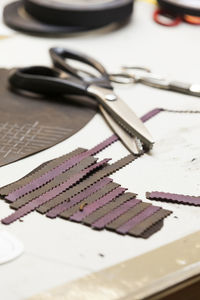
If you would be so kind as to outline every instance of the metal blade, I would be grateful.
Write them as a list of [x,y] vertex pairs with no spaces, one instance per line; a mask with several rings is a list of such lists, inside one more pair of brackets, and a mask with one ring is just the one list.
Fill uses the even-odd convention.
[[119,125],[114,120],[106,111],[102,106],[103,105],[99,105],[99,108],[105,119],[112,129],[120,139],[128,150],[135,155],[140,155],[144,152],[141,144],[137,139],[137,138],[131,136]]
[[90,85],[87,90],[91,95],[96,97],[99,102],[110,114],[116,121],[118,123],[123,127],[133,136],[135,136],[139,138],[144,144],[148,149],[151,149],[154,143],[153,139],[151,135],[143,123],[131,109],[127,104],[123,101],[111,90],[99,87],[95,85]]

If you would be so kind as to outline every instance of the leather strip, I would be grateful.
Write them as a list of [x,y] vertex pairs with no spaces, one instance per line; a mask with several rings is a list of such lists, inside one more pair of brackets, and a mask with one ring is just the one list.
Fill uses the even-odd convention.
[[141,236],[146,230],[151,228],[152,226],[158,222],[171,214],[172,212],[168,210],[162,209],[160,209],[151,216],[150,217],[146,219],[142,222],[137,225],[128,232],[130,235],[137,236]]
[[81,201],[97,191],[98,190],[102,188],[106,185],[112,181],[112,179],[108,178],[104,178],[93,185],[84,190],[80,193],[64,202],[52,209],[46,214],[47,217],[54,218],[64,211],[70,208]]
[[110,175],[115,172],[124,167],[130,163],[137,158],[131,154],[114,163],[103,168],[103,169],[98,171],[93,175],[78,184],[74,187],[70,189],[65,193],[46,203],[37,209],[37,211],[41,213],[45,213],[57,205],[61,203],[79,193],[83,190],[101,179]]
[[145,122],[149,120],[161,112],[165,110],[161,108],[157,108],[155,109],[154,109],[150,111],[141,117],[141,119],[144,123]]
[[90,205],[88,204],[92,203],[105,195],[115,189],[120,186],[119,184],[111,182],[101,189],[87,198],[86,198],[79,203],[66,210],[60,214],[60,217],[67,219],[81,209],[79,208],[81,207],[85,207],[85,205]]
[[142,233],[140,237],[143,238],[147,239],[148,238],[154,234],[162,228],[164,223],[164,219],[160,221],[155,224],[149,228],[143,233]]
[[191,196],[187,195],[176,194],[160,192],[155,191],[150,193],[148,192],[146,193],[146,197],[151,200],[159,201],[163,201],[176,203],[193,205],[196,206],[200,206],[200,197]]
[[115,211],[118,207],[122,207],[123,202],[124,204],[128,202],[131,198],[135,198],[136,196],[136,194],[130,193],[124,193],[124,194],[115,199],[111,202],[94,212],[84,219],[83,223],[88,225],[92,225],[94,223],[98,220],[100,220],[104,217]]
[[132,199],[127,202],[126,202],[122,205],[118,207],[112,211],[108,213],[103,216],[98,220],[92,224],[92,227],[96,229],[101,229],[121,215],[123,215],[123,213],[127,211],[131,208],[135,206],[141,202],[141,200],[136,199]]
[[3,224],[9,224],[13,222],[27,214],[35,209],[39,206],[43,204],[51,199],[64,191],[76,183],[89,173],[96,168],[97,168],[104,164],[109,160],[105,159],[100,162],[82,171],[78,174],[75,175],[68,180],[64,183],[62,185],[58,186],[42,195],[40,197],[36,198],[30,202],[20,208],[11,215],[4,219],[2,221]]
[[148,207],[152,205],[150,203],[146,203],[142,202],[138,204],[137,205],[130,209],[115,220],[110,223],[106,225],[106,228],[110,230],[115,230],[121,226],[129,220],[143,211]]
[[72,176],[78,173],[91,165],[96,162],[97,159],[96,159],[92,157],[88,157],[80,162],[80,163],[70,169],[64,173],[61,174],[51,181],[45,185],[38,189],[30,193],[26,194],[20,198],[10,204],[10,207],[14,209],[17,209],[24,205],[35,198],[38,197],[43,194],[57,186],[63,183],[67,180]]
[[[7,196],[7,200],[14,201],[18,198],[40,187],[56,177],[57,176],[66,171],[72,167],[77,164],[83,159],[87,157],[91,156],[101,151],[115,141],[116,141],[116,136],[114,135],[107,139],[90,150],[89,150],[71,158],[65,161],[64,162],[53,169],[42,175],[42,176],[35,179],[33,181],[26,185],[18,189],[11,193]],[[10,199],[15,199],[13,200]]]
[[81,148],[77,148],[77,149],[67,154],[57,158],[49,161],[44,164],[40,165],[39,167],[35,169],[30,173],[24,177],[19,180],[7,185],[0,189],[0,194],[1,196],[6,195],[13,192],[18,189],[24,185],[26,185],[33,181],[35,179],[41,176],[45,173],[51,169],[55,168],[58,164],[60,164],[76,155],[78,155],[82,153],[87,150]]
[[118,196],[126,191],[126,189],[120,187],[116,189],[107,194],[93,203],[89,204],[91,205],[86,206],[83,211],[80,211],[76,213],[72,216],[71,215],[70,220],[72,220],[78,222],[82,221],[83,219],[89,215],[94,211],[103,206],[114,199]]
[[162,208],[154,206],[151,205],[139,214],[136,216],[132,218],[127,222],[118,228],[117,231],[118,233],[125,234],[131,230],[135,226],[155,213],[156,212]]

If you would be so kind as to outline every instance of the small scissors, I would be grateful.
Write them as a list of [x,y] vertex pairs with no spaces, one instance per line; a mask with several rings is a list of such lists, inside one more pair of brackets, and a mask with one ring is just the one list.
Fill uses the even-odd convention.
[[[143,123],[129,107],[114,92],[110,82],[109,75],[105,69],[100,63],[93,59],[80,53],[57,47],[57,48],[50,48],[50,54],[53,64],[53,68],[38,66],[16,69],[12,71],[9,79],[10,83],[14,88],[32,92],[45,95],[64,95],[68,94],[79,95],[86,95],[91,97],[98,101],[99,107],[105,118],[113,130],[119,137],[128,149],[135,154],[140,154],[143,150],[143,146],[148,150],[152,148],[154,142],[149,132]],[[70,63],[71,60],[81,63],[85,66],[84,70],[73,67]],[[96,74],[88,72],[88,66],[98,73],[98,77]]]
[[111,82],[113,82],[123,84],[141,83],[152,87],[162,89],[174,91],[182,93],[200,97],[200,84],[192,84],[184,82],[176,81],[169,80],[159,75],[153,73],[147,68],[138,66],[128,67],[125,66],[121,68],[123,72],[119,73],[110,74],[110,78]]

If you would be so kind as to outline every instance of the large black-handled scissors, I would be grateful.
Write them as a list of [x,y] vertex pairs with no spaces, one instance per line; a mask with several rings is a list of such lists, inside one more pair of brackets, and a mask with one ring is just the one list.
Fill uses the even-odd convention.
[[[42,66],[37,66],[15,69],[11,74],[9,80],[11,85],[15,88],[46,95],[46,94],[63,95],[69,94],[80,95],[86,95],[91,97],[98,101],[100,109],[106,119],[112,128],[129,150],[135,154],[139,154],[141,151],[141,145],[137,140],[138,138],[147,150],[151,149],[154,142],[148,130],[142,122],[126,103],[119,98],[114,92],[110,82],[109,75],[102,65],[91,57],[66,49],[65,48],[50,48],[50,54],[53,64],[53,68],[50,68]],[[72,60],[76,62],[82,62],[87,68],[81,69],[73,67],[70,63]],[[88,66],[98,73],[97,75],[88,71]]]

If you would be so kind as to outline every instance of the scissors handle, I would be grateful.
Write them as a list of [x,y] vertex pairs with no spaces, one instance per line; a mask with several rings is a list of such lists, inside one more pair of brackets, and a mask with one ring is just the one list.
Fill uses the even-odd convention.
[[[108,74],[103,66],[98,62],[94,59],[81,53],[58,47],[50,49],[50,55],[53,63],[54,69],[40,66],[17,69],[12,72],[9,78],[11,85],[17,89],[21,89],[32,92],[42,94],[56,94],[60,95],[67,94],[79,94],[83,95],[87,94],[87,87],[92,84],[95,84],[102,87],[112,89]],[[94,75],[87,72],[87,68],[82,70],[75,68],[70,65],[69,60],[72,60],[84,63],[86,65],[91,67],[99,73],[99,76]],[[87,76],[83,76],[83,74],[87,74]]]
[[49,52],[54,66],[55,67],[64,71],[80,79],[82,79],[81,75],[80,74],[80,69],[71,66],[68,62],[69,59],[76,61],[78,61],[90,66],[97,71],[98,71],[101,76],[102,80],[104,78],[105,80],[109,82],[109,76],[104,67],[99,62],[92,58],[79,52],[59,47],[52,47],[54,48],[50,48]]
[[64,73],[58,70],[40,66],[33,66],[35,67],[30,67],[12,70],[9,77],[9,81],[12,87],[17,89],[24,90],[35,93],[47,95],[53,95],[57,94],[61,95],[68,94],[79,94],[83,95],[87,94],[87,90],[88,84],[74,76]]

